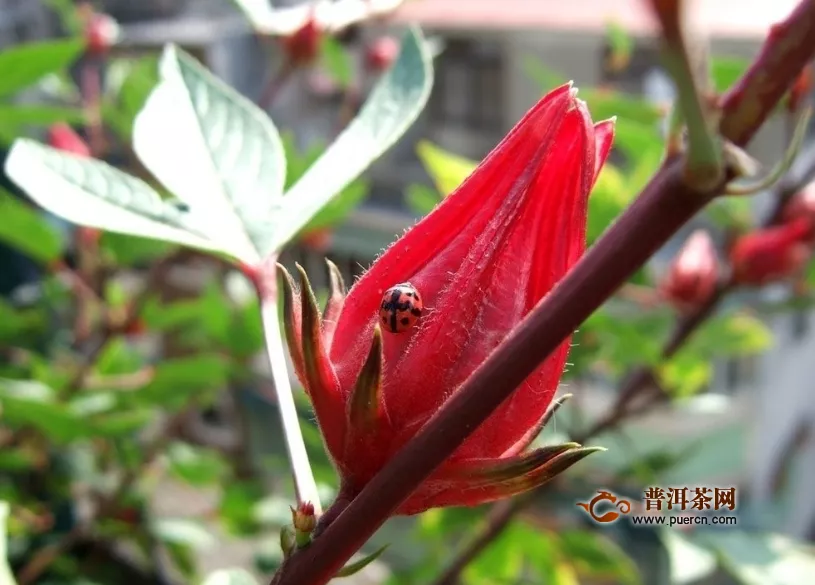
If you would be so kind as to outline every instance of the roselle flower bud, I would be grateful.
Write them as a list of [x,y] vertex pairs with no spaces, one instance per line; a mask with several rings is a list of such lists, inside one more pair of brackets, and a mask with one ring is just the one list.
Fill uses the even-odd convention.
[[808,99],[812,91],[814,79],[812,63],[802,69],[789,93],[786,105],[789,112],[794,113],[799,111],[804,101]]
[[313,531],[316,525],[316,519],[314,505],[310,502],[301,502],[297,508],[291,508],[292,516],[292,524],[297,532],[310,533]]
[[389,36],[384,36],[376,39],[366,47],[365,54],[365,65],[370,72],[377,73],[383,72],[389,68],[395,59],[399,52],[400,44],[398,40]]
[[87,157],[91,155],[89,146],[70,126],[64,123],[59,123],[51,126],[48,131],[48,142],[51,147],[80,156]]
[[289,62],[294,65],[310,65],[319,55],[322,36],[322,32],[312,15],[303,26],[290,35],[282,38],[282,44]]
[[697,230],[688,239],[671,264],[668,272],[659,287],[662,297],[680,311],[689,311],[701,305],[710,298],[715,291],[720,272],[715,246],[709,234],[703,230]]
[[120,34],[120,28],[116,21],[111,17],[105,14],[93,13],[87,20],[85,31],[85,38],[87,50],[90,55],[99,56],[106,54],[118,41]]
[[[785,222],[791,222],[801,218],[807,218],[815,225],[815,183],[811,183],[791,197],[784,207],[782,214],[782,220]],[[815,236],[815,231],[812,235]]]
[[[347,294],[338,269],[330,263],[330,295],[323,315],[301,267],[301,289],[297,295],[292,277],[281,266],[286,335],[295,369],[312,401],[326,446],[342,480],[338,499],[351,500],[382,467],[413,436],[565,274],[584,252],[588,194],[611,148],[613,122],[592,123],[586,107],[568,84],[545,96],[452,194],[383,253]],[[399,514],[412,514],[437,506],[474,505],[521,493],[542,484],[595,450],[572,443],[528,450],[543,424],[565,366],[570,340],[566,340],[487,421],[398,509]]]
[[811,254],[809,242],[813,236],[813,223],[809,218],[802,217],[780,225],[746,234],[736,240],[730,252],[730,259],[733,270],[733,278],[736,283],[757,286],[795,276],[803,269]]

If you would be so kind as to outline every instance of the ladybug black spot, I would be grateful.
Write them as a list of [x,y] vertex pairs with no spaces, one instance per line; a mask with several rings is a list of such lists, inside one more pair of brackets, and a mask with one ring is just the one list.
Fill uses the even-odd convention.
[[401,320],[401,324],[403,325],[407,325],[410,323],[410,319],[405,317],[404,316]]

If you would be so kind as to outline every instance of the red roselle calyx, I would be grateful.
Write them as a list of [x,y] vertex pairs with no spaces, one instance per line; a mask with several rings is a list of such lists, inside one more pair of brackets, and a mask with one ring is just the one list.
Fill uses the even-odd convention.
[[289,62],[294,65],[307,65],[312,63],[316,59],[319,54],[322,37],[322,31],[312,14],[303,26],[287,37],[282,38],[282,44]]
[[398,40],[389,36],[384,36],[376,39],[366,47],[364,56],[366,68],[373,73],[381,73],[388,69],[394,61],[399,52],[400,44]]
[[[339,271],[330,263],[331,293],[322,316],[302,268],[302,290],[295,296],[293,278],[282,269],[286,334],[296,371],[313,403],[326,446],[341,476],[340,499],[351,499],[445,402],[584,252],[588,194],[612,146],[613,122],[593,124],[584,103],[578,100],[568,84],[543,97],[451,196],[392,245],[346,295]],[[525,382],[397,511],[409,515],[437,506],[474,505],[513,495],[541,485],[593,451],[572,443],[528,450],[541,428],[563,371],[570,342],[566,340]]]
[[59,123],[51,126],[48,131],[48,142],[51,147],[80,156],[87,157],[91,156],[90,148],[84,140],[68,125],[64,123]]
[[800,217],[794,220],[777,226],[748,233],[738,238],[730,251],[730,259],[733,270],[733,280],[738,284],[758,286],[791,277],[800,273],[810,257],[810,242],[813,236],[813,223],[808,217]]
[[720,273],[720,268],[714,244],[709,234],[703,230],[697,230],[688,239],[672,262],[668,272],[659,287],[662,297],[680,311],[689,311],[705,303],[715,291]]
[[119,41],[120,31],[118,23],[111,17],[105,14],[89,12],[85,17],[85,41],[88,54],[95,56],[100,56],[105,54]]

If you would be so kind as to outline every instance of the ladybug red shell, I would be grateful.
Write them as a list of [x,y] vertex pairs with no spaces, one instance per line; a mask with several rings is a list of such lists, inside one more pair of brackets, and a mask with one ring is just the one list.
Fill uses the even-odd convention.
[[423,311],[423,305],[418,290],[409,283],[402,283],[390,288],[383,294],[379,312],[380,320],[384,328],[393,333],[399,333],[409,330],[421,316]]

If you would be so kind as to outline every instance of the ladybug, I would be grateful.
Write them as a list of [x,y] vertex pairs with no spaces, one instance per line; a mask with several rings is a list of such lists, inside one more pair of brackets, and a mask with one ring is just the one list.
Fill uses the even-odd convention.
[[384,328],[393,333],[398,333],[406,331],[412,327],[422,314],[423,306],[419,293],[410,283],[401,283],[390,288],[383,294],[379,312],[380,319]]

